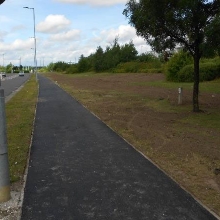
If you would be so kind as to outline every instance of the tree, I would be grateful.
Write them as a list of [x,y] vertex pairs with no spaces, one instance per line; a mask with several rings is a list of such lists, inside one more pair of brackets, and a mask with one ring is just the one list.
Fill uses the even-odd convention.
[[83,72],[85,72],[89,70],[88,58],[85,58],[82,54],[79,59],[78,66],[78,71],[82,73]]
[[120,62],[127,62],[135,60],[138,53],[133,43],[133,41],[130,41],[129,44],[122,45],[121,47],[120,58]]
[[47,67],[48,72],[49,71],[53,71],[54,65],[54,63],[50,63]]
[[0,0],[0,4],[1,4],[6,0]]
[[137,35],[141,36],[151,45],[153,50],[160,52],[164,51],[167,49],[173,50],[177,46],[182,46],[192,55],[194,62],[194,71],[193,102],[193,112],[200,112],[199,105],[198,95],[199,93],[199,68],[200,58],[209,44],[211,48],[220,41],[212,40],[214,41],[209,41],[209,39],[220,39],[220,32],[215,30],[216,24],[219,24],[220,6],[220,0],[214,0],[161,0],[157,1],[153,0],[130,0],[126,5],[126,7],[123,13],[129,20],[130,24],[136,28]]
[[59,62],[54,63],[53,68],[53,70],[58,72],[62,72],[66,71],[69,67],[70,65],[69,64],[62,61],[57,61]]
[[11,73],[11,72],[13,65],[11,63],[7,65],[5,69],[5,70],[7,73]]
[[[208,44],[205,44],[204,47],[204,51],[208,53],[208,54],[212,54],[213,56],[218,55],[220,55],[220,22],[220,16],[216,16],[214,20],[212,22],[207,28],[207,40]],[[211,45],[211,49],[210,47]]]
[[94,69],[96,72],[100,72],[104,70],[104,63],[103,65],[104,61],[104,54],[103,49],[99,46],[96,51],[96,52],[94,56],[95,60],[94,58]]
[[105,63],[106,71],[108,68],[108,70],[112,68],[115,68],[120,62],[120,58],[121,50],[120,46],[118,42],[119,41],[119,37],[116,37],[113,41],[113,43],[111,43],[111,46],[107,46],[105,53]]

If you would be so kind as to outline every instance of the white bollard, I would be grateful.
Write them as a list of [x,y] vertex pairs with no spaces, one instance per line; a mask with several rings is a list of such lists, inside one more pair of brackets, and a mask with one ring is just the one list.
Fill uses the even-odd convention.
[[182,87],[179,87],[178,90],[178,104],[181,105],[182,103],[182,97],[183,91]]

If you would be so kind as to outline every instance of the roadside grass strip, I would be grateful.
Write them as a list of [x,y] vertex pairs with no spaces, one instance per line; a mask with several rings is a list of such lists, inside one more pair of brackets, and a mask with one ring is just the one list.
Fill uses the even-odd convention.
[[8,148],[9,161],[10,167],[10,179],[11,183],[18,181],[23,178],[23,176],[26,166],[29,153],[29,148],[31,140],[32,133],[33,127],[33,123],[35,116],[35,112],[37,100],[38,92],[38,85],[35,79],[34,75],[32,75],[28,82],[24,86],[11,100],[7,102],[6,107],[7,134]]

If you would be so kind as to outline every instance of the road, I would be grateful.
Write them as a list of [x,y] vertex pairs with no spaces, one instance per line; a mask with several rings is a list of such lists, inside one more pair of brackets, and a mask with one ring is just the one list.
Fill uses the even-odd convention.
[[30,75],[31,74],[26,74],[23,76],[22,77],[17,74],[8,74],[7,77],[3,78],[2,82],[1,80],[1,84],[0,88],[3,89],[4,89],[4,95],[5,93],[6,102],[9,98],[9,97],[13,96],[13,95],[19,88],[21,86],[29,79]]

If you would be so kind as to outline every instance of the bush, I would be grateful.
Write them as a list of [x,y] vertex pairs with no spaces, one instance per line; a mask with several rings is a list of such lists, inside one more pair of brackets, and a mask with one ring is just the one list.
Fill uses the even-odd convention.
[[125,63],[121,63],[116,66],[117,67],[113,69],[112,72],[117,73],[135,73],[137,72],[139,68],[138,67],[138,63],[136,62],[127,62]]
[[220,77],[220,64],[210,63],[205,63],[200,65],[200,81],[210,81],[215,79],[219,77]]
[[143,73],[158,73],[162,72],[162,63],[154,62],[142,62],[132,61],[134,62],[130,62],[122,63],[118,64],[116,68],[114,68],[113,72],[118,73],[138,73],[136,72]]
[[139,67],[138,63],[134,62],[127,62],[129,63],[124,63],[124,65],[122,64],[124,67],[125,72],[128,73],[137,73],[139,68]]
[[[210,81],[215,79],[219,77],[220,77],[220,62],[218,63],[217,61],[216,63],[212,62],[208,62],[206,63],[201,63],[200,66],[200,81]],[[183,82],[193,82],[194,68],[194,66],[192,65],[187,65],[181,69],[178,73],[178,81]]]
[[65,73],[68,74],[72,74],[80,72],[78,70],[78,69],[77,65],[72,65],[68,68],[67,69]]
[[177,74],[177,81],[182,82],[193,82],[194,78],[193,80],[194,72],[194,65],[192,64],[188,65],[187,65],[182,68]]
[[166,80],[167,79],[169,81],[179,81],[179,79],[178,72],[185,66],[193,63],[193,59],[189,53],[182,51],[179,52],[174,54],[167,63],[165,67]]

